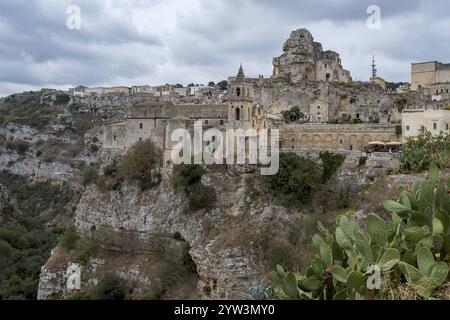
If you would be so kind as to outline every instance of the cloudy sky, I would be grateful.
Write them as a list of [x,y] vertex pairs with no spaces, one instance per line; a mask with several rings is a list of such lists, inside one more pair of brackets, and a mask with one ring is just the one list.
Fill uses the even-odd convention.
[[[398,0],[394,1],[336,0],[129,0],[0,0],[0,96],[43,87],[64,88],[80,84],[92,86],[127,85],[174,83],[204,83],[221,80],[236,73],[242,60],[247,76],[270,75],[272,58],[281,54],[282,45],[293,29],[307,27],[324,48],[339,52],[344,65],[358,81],[370,78],[372,53],[376,56],[380,76],[389,81],[409,81],[410,62],[433,60],[450,62],[450,6],[448,0]],[[378,5],[381,10],[381,29],[371,29],[367,27],[369,5]],[[81,29],[70,29],[66,25],[77,26],[71,5],[80,7]]]

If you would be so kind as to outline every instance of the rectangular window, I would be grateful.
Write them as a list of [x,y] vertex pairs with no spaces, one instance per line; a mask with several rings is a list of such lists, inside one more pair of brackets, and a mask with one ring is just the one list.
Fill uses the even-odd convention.
[[406,127],[406,131],[409,131],[410,130],[410,126],[408,124]]
[[143,127],[143,124],[141,122],[140,124],[140,128],[142,131]]
[[220,125],[223,125],[224,123],[224,121],[222,120],[220,120]]
[[433,130],[437,130],[437,123],[433,123]]
[[209,123],[209,121],[207,120],[205,120],[205,125],[208,125]]

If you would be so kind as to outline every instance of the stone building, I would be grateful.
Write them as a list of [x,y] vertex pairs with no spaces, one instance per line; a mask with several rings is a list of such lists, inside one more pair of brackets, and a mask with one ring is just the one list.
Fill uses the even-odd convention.
[[141,86],[135,86],[131,87],[131,93],[135,94],[144,93],[155,93],[156,91],[156,89],[155,88],[148,85],[143,85]]
[[[237,75],[228,79],[228,89],[225,103],[207,104],[189,104],[165,102],[142,102],[134,105],[130,116],[123,122],[108,125],[105,130],[104,147],[125,150],[138,141],[150,139],[164,150],[166,162],[174,144],[170,140],[173,130],[181,128],[192,130],[195,121],[202,120],[204,130],[215,128],[223,132],[228,129],[279,129],[280,134],[279,143],[282,150],[311,150],[362,151],[368,142],[377,140],[385,142],[398,141],[395,124],[401,120],[401,109],[411,101],[417,101],[415,96],[402,95],[397,105],[396,94],[387,94],[384,89],[374,83],[351,83],[350,73],[342,68],[339,55],[331,51],[323,51],[321,44],[314,42],[310,33],[305,28],[293,32],[284,45],[282,56],[274,59],[274,75],[270,78],[251,78],[246,76],[241,64]],[[308,123],[286,124],[281,112],[292,109],[296,105],[306,116]],[[352,119],[352,123],[338,124],[340,118]],[[171,86],[160,87],[160,92],[173,91]]]
[[430,132],[434,135],[437,135],[441,133],[449,134],[450,114],[450,110],[436,110],[414,109],[408,109],[402,111],[402,126],[403,138],[404,142],[407,138],[415,137],[426,132]]
[[441,93],[441,89],[446,91],[450,86],[450,64],[445,64],[435,61],[429,62],[413,63],[411,67],[411,89],[417,91],[423,90],[424,93],[430,96],[432,95]]
[[125,150],[137,142],[145,140],[150,140],[162,149],[167,150],[171,149],[170,137],[173,130],[180,128],[192,128],[195,121],[202,120],[205,127],[218,127],[223,126],[228,119],[228,105],[176,105],[166,102],[143,102],[135,105],[129,118],[122,122],[106,125],[105,130],[104,139],[103,143],[105,148],[112,149],[121,149]]
[[130,93],[130,89],[129,87],[121,86],[117,86],[119,87],[114,87],[104,88],[104,92],[105,94],[118,93]]
[[273,58],[273,65],[274,67],[273,76],[288,79],[292,83],[297,83],[305,80],[314,81],[332,81],[347,82],[351,81],[350,72],[344,69],[341,64],[341,60],[339,54],[333,51],[323,51],[322,45],[314,40],[310,32],[305,29],[300,29],[292,32],[290,37],[285,43],[283,47],[284,53],[279,57]]

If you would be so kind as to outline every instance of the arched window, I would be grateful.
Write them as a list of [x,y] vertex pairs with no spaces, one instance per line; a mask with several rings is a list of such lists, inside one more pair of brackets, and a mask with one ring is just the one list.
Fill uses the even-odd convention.
[[237,97],[240,97],[241,93],[241,89],[239,87],[236,89],[236,93]]
[[240,108],[236,108],[235,115],[235,119],[236,121],[240,121]]

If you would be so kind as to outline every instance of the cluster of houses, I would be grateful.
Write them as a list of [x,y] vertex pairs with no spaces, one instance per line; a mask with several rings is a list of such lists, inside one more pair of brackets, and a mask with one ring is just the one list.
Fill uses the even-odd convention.
[[194,85],[192,84],[185,87],[179,84],[177,85],[166,84],[159,86],[153,86],[147,85],[127,87],[128,86],[104,87],[95,87],[91,88],[83,86],[79,86],[74,88],[70,88],[69,91],[74,97],[83,97],[92,95],[113,94],[145,94],[152,95],[156,97],[167,97],[171,96],[182,97],[192,97],[213,96],[211,95],[219,96],[224,94],[224,91],[217,85],[213,85],[205,86],[201,84]]

